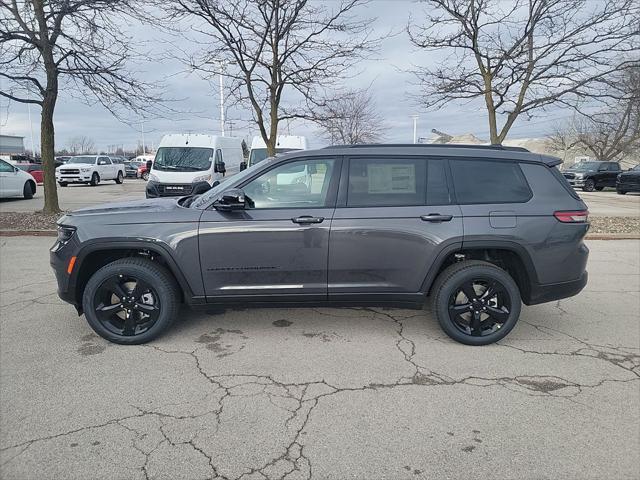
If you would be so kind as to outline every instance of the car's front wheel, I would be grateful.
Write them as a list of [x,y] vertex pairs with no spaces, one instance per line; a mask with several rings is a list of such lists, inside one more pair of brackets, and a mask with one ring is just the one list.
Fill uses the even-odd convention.
[[583,191],[589,192],[593,192],[595,189],[595,181],[592,179],[588,179],[584,181]]
[[144,181],[148,181],[149,177],[149,173],[148,172],[144,172],[141,177]]
[[178,311],[179,305],[179,297],[176,283],[170,272],[163,267],[149,260],[142,258],[123,258],[108,264],[92,275],[87,284],[83,296],[83,307],[87,321],[93,330],[102,337],[112,342],[122,344],[140,344],[148,342],[155,338],[170,326]]
[[36,191],[36,187],[35,183],[31,181],[27,181],[24,186],[23,189],[23,198],[26,199],[32,199]]
[[452,265],[443,271],[437,279],[432,291],[433,310],[441,327],[448,336],[461,343],[471,345],[485,345],[493,343],[505,337],[517,323],[521,308],[521,297],[518,287],[510,275],[504,270],[490,263],[481,261],[464,261]]
[[124,180],[124,178],[122,172],[118,172],[117,176],[115,180],[115,183],[118,184],[122,184]]
[[100,178],[97,172],[94,172],[92,175],[90,183],[91,186],[97,186],[100,180]]

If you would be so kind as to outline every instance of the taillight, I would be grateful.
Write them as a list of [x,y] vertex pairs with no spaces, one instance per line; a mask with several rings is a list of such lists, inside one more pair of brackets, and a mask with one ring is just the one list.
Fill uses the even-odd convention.
[[582,210],[580,211],[558,211],[554,212],[554,217],[559,221],[565,223],[586,223],[588,220],[588,210]]

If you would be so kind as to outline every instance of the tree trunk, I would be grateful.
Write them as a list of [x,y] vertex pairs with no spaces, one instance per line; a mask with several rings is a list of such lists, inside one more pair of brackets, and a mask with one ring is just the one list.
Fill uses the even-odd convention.
[[57,97],[57,92],[48,92],[45,96],[43,100],[41,116],[41,155],[43,164],[44,176],[44,205],[43,212],[51,214],[60,212],[57,191],[57,186],[55,177],[54,136],[53,114]]

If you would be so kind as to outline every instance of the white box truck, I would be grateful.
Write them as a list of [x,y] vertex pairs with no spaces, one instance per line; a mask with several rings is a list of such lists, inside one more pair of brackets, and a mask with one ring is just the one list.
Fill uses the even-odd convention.
[[203,193],[225,177],[239,172],[243,157],[241,142],[239,138],[217,136],[202,134],[170,134],[163,137],[157,150],[146,188],[146,194],[147,198],[170,196],[179,196]]
[[[308,143],[306,137],[302,136],[283,135],[279,135],[276,140],[276,153],[282,153],[295,150],[308,150]],[[266,144],[265,143],[261,136],[255,136],[252,141],[248,165],[249,166],[253,165],[262,161],[268,157]]]

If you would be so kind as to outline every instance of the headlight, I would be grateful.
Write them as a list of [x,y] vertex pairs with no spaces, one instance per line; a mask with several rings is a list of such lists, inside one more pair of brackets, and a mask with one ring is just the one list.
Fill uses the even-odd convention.
[[73,236],[76,231],[76,227],[62,225],[58,225],[57,229],[58,233],[57,241],[61,244],[66,244]]
[[203,182],[210,182],[211,178],[211,174],[205,174],[207,175],[202,175],[194,178],[192,181],[192,183]]
[[576,173],[575,175],[575,179],[576,178],[580,179],[584,177],[584,174],[582,173]]
[[158,177],[154,174],[150,173],[152,174],[149,174],[148,180],[152,182],[159,182],[159,181]]
[[80,171],[86,173],[86,172],[90,172],[92,170],[89,168],[80,168]]

